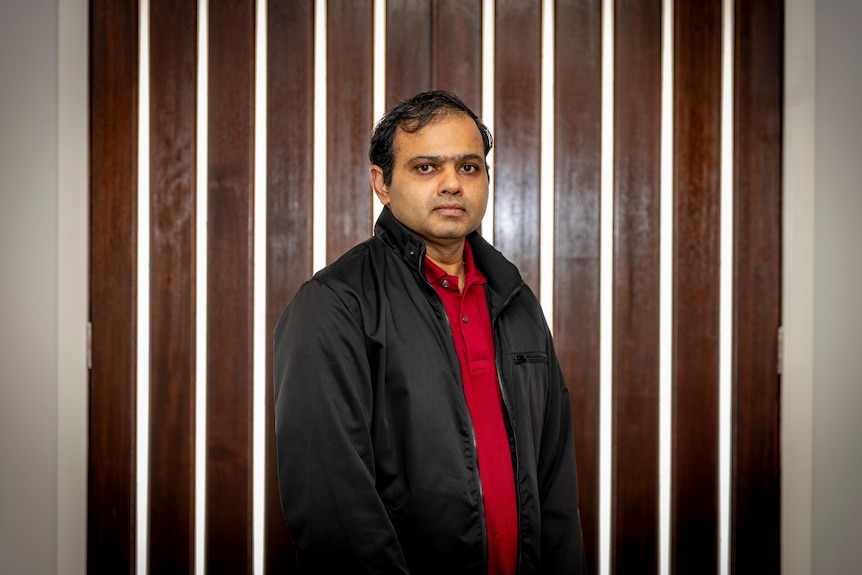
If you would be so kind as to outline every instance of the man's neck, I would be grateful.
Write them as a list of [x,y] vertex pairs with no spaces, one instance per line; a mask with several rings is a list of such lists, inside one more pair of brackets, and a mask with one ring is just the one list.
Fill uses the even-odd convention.
[[465,240],[450,245],[443,246],[431,244],[426,241],[426,255],[437,265],[452,275],[456,275],[454,272],[458,269],[463,269],[464,251]]
[[459,278],[459,289],[463,289],[465,283],[466,275],[464,260],[464,243],[463,239],[460,243],[442,248],[439,246],[427,246],[426,255],[431,261],[442,269],[448,274]]

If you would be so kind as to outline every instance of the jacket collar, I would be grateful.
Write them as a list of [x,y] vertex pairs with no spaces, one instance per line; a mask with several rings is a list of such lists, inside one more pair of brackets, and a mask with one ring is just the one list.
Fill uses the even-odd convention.
[[[466,237],[470,244],[476,266],[486,277],[490,291],[489,300],[492,311],[505,303],[521,288],[523,281],[517,268],[481,236],[478,232],[474,231]],[[412,269],[416,270],[420,275],[424,274],[423,268],[426,249],[424,241],[417,235],[397,220],[388,208],[384,207],[375,225],[375,236],[395,252]]]

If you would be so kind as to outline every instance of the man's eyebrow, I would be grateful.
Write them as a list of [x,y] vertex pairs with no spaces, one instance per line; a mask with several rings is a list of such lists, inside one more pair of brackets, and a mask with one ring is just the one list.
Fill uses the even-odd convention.
[[467,153],[463,154],[448,156],[420,155],[409,158],[406,163],[409,164],[414,164],[418,162],[447,163],[459,163],[459,162],[472,160],[481,162],[485,160],[481,155],[473,153]]

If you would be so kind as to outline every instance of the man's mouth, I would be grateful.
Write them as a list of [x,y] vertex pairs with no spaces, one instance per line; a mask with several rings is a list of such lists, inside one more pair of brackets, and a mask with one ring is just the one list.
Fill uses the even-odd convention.
[[462,205],[455,203],[445,203],[447,204],[442,204],[435,207],[434,211],[442,215],[453,216],[457,216],[461,215],[466,211]]

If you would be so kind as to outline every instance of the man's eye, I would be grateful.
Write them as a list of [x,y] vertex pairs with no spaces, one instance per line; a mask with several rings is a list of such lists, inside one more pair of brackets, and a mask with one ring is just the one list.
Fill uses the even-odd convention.
[[474,164],[466,164],[461,167],[462,171],[466,172],[467,173],[473,173],[477,171],[478,171],[478,167]]
[[429,164],[422,164],[417,166],[416,165],[416,170],[421,173],[428,173],[432,171],[433,170],[433,166]]

